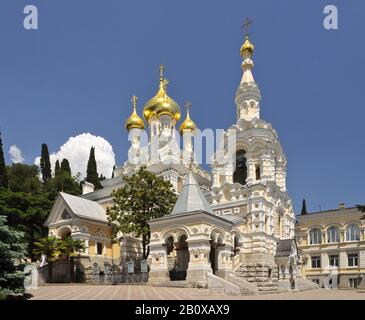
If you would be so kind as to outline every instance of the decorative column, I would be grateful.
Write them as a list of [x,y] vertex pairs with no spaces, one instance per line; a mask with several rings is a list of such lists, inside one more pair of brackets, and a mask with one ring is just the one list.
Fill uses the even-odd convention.
[[189,240],[188,238],[190,260],[188,265],[186,281],[191,285],[195,286],[206,287],[207,285],[207,272],[212,273],[212,269],[209,261],[210,247],[211,247],[209,239],[203,240],[199,239],[199,241]]
[[228,278],[228,275],[233,272],[232,265],[232,256],[233,252],[232,251],[233,247],[229,244],[225,244],[217,247],[218,253],[218,268],[215,274],[223,278]]
[[254,181],[255,181],[255,165],[253,160],[251,159],[247,159],[246,163],[247,165],[247,174],[246,183],[250,183]]
[[151,268],[150,269],[148,282],[151,284],[159,284],[169,282],[170,280],[168,269],[167,259],[166,254],[166,250],[162,243],[152,244],[150,246]]

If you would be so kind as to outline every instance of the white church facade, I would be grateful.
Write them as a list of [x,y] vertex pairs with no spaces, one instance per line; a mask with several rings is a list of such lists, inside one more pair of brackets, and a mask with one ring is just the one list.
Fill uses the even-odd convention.
[[[167,93],[167,82],[161,67],[159,88],[155,96],[144,105],[143,114],[145,121],[137,114],[135,96],[133,100],[133,112],[125,123],[130,136],[131,146],[128,152],[128,160],[121,166],[115,169],[114,178],[102,181],[102,189],[94,191],[92,185],[85,183],[83,196],[77,197],[61,193],[56,202],[46,222],[51,236],[63,237],[67,234],[85,241],[87,248],[83,256],[83,267],[87,269],[108,262],[121,265],[130,259],[139,259],[141,251],[138,239],[128,236],[121,236],[116,242],[111,239],[111,227],[106,217],[106,208],[113,204],[112,191],[123,185],[123,176],[131,174],[145,164],[148,170],[169,181],[178,195],[178,199],[172,212],[161,218],[150,221],[151,235],[149,265],[149,284],[154,285],[172,284],[176,281],[182,281],[188,286],[221,286],[242,292],[257,292],[291,288],[310,285],[302,277],[300,260],[295,239],[295,214],[286,187],[286,158],[279,141],[278,134],[269,123],[260,118],[260,89],[253,76],[253,59],[254,47],[247,35],[240,51],[242,58],[242,78],[235,96],[237,120],[220,136],[222,147],[214,156],[210,174],[197,163],[194,147],[194,137],[198,129],[191,117],[188,107],[186,118],[176,131],[181,114],[179,105]],[[183,148],[180,147],[179,132],[183,138]]]

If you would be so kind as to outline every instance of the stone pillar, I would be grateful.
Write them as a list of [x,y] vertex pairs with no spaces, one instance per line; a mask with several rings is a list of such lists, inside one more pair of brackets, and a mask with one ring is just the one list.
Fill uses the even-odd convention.
[[89,255],[89,239],[86,239],[84,243],[85,243],[85,254],[88,255]]
[[247,174],[246,183],[249,183],[255,181],[255,165],[253,160],[249,159],[248,158],[246,162],[247,168]]
[[212,269],[209,260],[210,246],[210,242],[207,238],[207,240],[199,240],[199,242],[193,242],[188,240],[189,246],[189,250],[190,260],[188,265],[186,281],[191,285],[195,287],[197,286],[202,287],[207,287],[207,272],[212,273]]
[[151,244],[150,249],[151,265],[148,282],[150,284],[162,284],[170,281],[167,262],[166,250],[162,243],[158,244]]
[[225,245],[217,247],[218,253],[218,268],[215,274],[223,278],[228,278],[228,275],[233,272],[232,267],[232,246],[227,244],[225,244]]
[[212,172],[212,188],[220,187],[218,186],[220,185],[219,178],[219,171],[218,173],[217,169],[213,169]]

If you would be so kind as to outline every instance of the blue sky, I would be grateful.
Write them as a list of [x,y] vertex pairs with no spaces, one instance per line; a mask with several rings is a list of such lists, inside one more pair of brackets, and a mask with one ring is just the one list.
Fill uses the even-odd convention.
[[[365,46],[363,41],[365,2],[360,0],[334,1],[306,0],[200,1],[159,0],[109,1],[80,0],[76,1],[2,0],[0,6],[0,121],[7,163],[11,162],[7,151],[15,143],[22,151],[27,163],[33,163],[35,157],[39,155],[41,143],[47,143],[51,152],[56,152],[70,137],[86,132],[103,137],[112,144],[119,165],[124,162],[129,144],[123,122],[131,111],[130,98],[133,93],[139,96],[139,107],[155,93],[158,79],[158,65],[163,62],[166,66],[166,76],[170,80],[169,93],[182,106],[187,99],[193,102],[192,116],[200,128],[226,128],[236,120],[234,97],[241,75],[239,50],[243,39],[241,24],[246,15],[255,21],[250,33],[256,49],[254,75],[262,92],[261,118],[271,123],[278,133],[288,160],[288,189],[298,213],[304,197],[310,211],[337,207],[338,203],[344,201],[348,206],[365,202],[364,96]],[[336,4],[339,11],[339,31],[328,31],[323,28],[323,7],[328,4]],[[39,31],[26,31],[23,27],[23,7],[28,4],[35,4],[39,11]]]

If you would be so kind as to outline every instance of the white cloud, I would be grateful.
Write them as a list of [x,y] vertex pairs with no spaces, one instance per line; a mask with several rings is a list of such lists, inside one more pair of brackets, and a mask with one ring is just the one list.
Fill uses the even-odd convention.
[[[93,145],[95,148],[95,156],[97,164],[97,168],[99,175],[102,174],[107,178],[111,177],[113,167],[115,164],[115,155],[112,146],[107,140],[102,137],[93,135],[89,133],[83,133],[74,137],[70,137],[67,142],[60,147],[60,150],[55,153],[50,154],[50,158],[52,169],[54,170],[55,163],[58,159],[61,164],[62,159],[66,158],[69,162],[73,176],[80,172],[82,178],[86,177],[87,164],[89,157],[90,149]],[[37,157],[34,162],[38,166],[40,162],[40,157]]]
[[24,161],[24,157],[23,157],[21,149],[16,146],[17,145],[12,145],[9,150],[10,158],[11,156],[11,161],[14,163],[23,163]]

